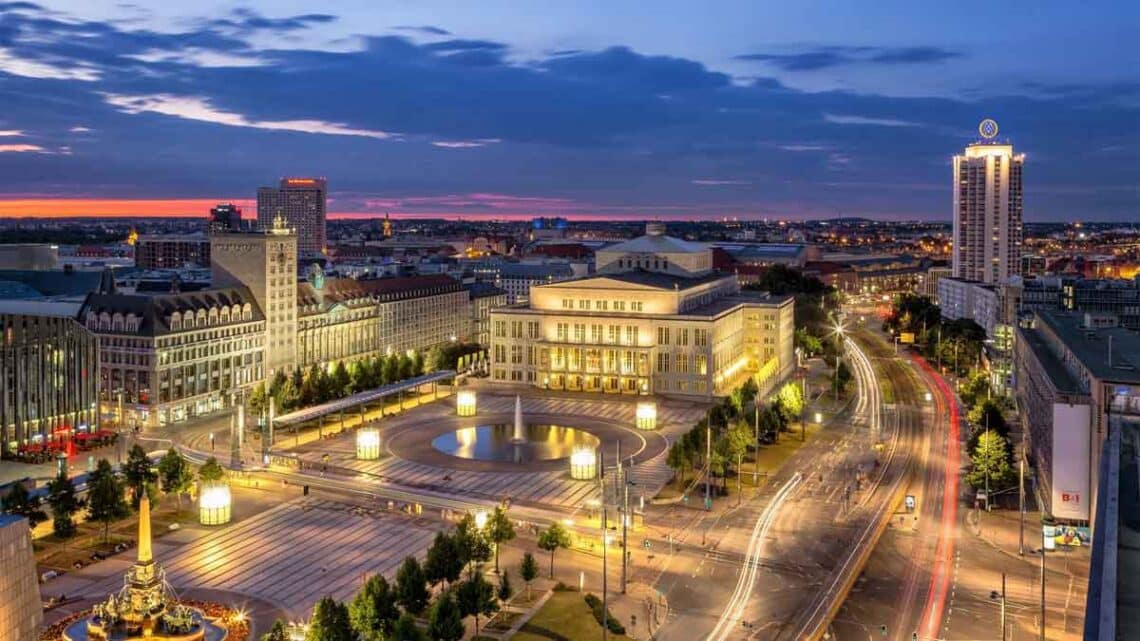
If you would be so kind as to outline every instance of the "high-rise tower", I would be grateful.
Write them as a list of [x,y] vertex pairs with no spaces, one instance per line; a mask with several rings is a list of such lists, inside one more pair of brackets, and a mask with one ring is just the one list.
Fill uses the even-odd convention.
[[266,319],[265,365],[267,377],[278,371],[290,373],[296,364],[298,235],[285,227],[284,220],[278,219],[277,223],[257,231],[239,232],[216,232],[210,235],[212,280],[214,287],[247,286]]
[[298,238],[298,254],[303,257],[314,257],[323,254],[326,240],[327,184],[324,178],[285,177],[281,179],[278,187],[262,187],[257,190],[257,218],[260,228],[271,228],[279,215],[284,218],[287,227],[296,231]]
[[979,281],[990,284],[999,284],[1019,273],[1023,231],[1022,222],[1023,205],[1022,174],[1024,154],[1015,154],[1012,143],[995,141],[998,131],[997,123],[987,118],[979,126],[981,140],[967,146],[964,153],[953,157],[954,186],[953,209],[953,274],[955,278]]

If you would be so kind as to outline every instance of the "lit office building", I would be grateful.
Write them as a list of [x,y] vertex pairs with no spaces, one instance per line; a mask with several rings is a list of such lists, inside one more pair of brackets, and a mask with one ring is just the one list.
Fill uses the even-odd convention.
[[134,247],[136,267],[144,269],[180,269],[188,267],[208,267],[210,263],[210,241],[206,234],[199,232],[191,234],[171,235],[143,235],[138,237]]
[[97,426],[97,377],[99,353],[96,337],[76,321],[81,306],[73,303],[11,300],[0,302],[0,437],[0,452],[10,456],[23,446],[70,439],[76,432]]
[[563,390],[631,394],[670,394],[705,398],[726,393],[752,375],[765,392],[793,370],[793,298],[740,291],[735,276],[714,270],[711,247],[664,236],[664,225],[650,223],[644,236],[597,251],[596,276],[531,287],[529,304],[491,310],[492,381]]
[[1082,525],[1092,520],[1097,508],[1101,453],[1110,433],[1135,434],[1140,425],[1140,340],[1134,332],[1119,326],[1115,316],[1073,312],[1036,310],[1028,323],[1016,328],[1014,368],[1018,406],[1024,429],[1029,433],[1029,454],[1038,480],[1038,496],[1044,500],[1043,510],[1064,523]]
[[361,280],[335,278],[326,279],[316,271],[307,282],[298,285],[298,360],[301,366],[349,361],[380,355],[403,354],[411,350],[425,354],[432,348],[456,340],[469,340],[473,327],[468,290],[448,276],[437,275]]
[[208,229],[213,232],[216,231],[240,231],[242,228],[242,209],[231,203],[220,203],[211,209],[208,221]]
[[159,427],[217,411],[233,404],[233,395],[249,389],[265,376],[264,359],[267,322],[249,289],[243,286],[225,287],[192,292],[152,295],[118,293],[108,272],[99,290],[87,296],[79,316],[86,329],[98,336],[100,357],[99,378],[100,401],[105,415],[120,416],[125,427]]
[[326,245],[327,186],[325,178],[304,178],[288,177],[281,179],[278,187],[261,187],[257,193],[257,218],[259,226],[266,228],[274,227],[277,216],[284,217],[286,227],[293,229],[298,235],[298,252],[301,257],[310,257],[323,255]]
[[1012,144],[995,142],[998,126],[991,120],[985,120],[978,128],[984,139],[966,147],[964,154],[953,156],[954,183],[953,190],[953,276],[960,279],[977,281],[989,284],[999,284],[1020,273],[1023,235],[1022,216],[1023,205],[1022,174],[1025,154],[1015,154]]

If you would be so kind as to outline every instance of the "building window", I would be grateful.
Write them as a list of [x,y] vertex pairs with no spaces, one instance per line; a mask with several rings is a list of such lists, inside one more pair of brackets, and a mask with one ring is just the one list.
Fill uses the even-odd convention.
[[659,352],[657,355],[657,372],[663,374],[668,373],[669,369],[669,354],[664,352]]
[[657,344],[662,345],[669,345],[669,339],[670,329],[667,327],[663,327],[659,326],[657,329]]

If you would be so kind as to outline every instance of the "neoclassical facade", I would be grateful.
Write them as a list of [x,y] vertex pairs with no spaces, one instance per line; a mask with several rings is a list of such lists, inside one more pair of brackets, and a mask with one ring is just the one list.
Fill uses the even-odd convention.
[[99,391],[104,416],[117,416],[121,402],[123,426],[163,426],[231,406],[234,394],[247,390],[266,376],[264,357],[266,337],[265,318],[248,288],[234,287],[158,295],[134,295],[117,293],[111,279],[106,279],[100,289],[88,296],[79,314],[80,322],[98,338],[100,356]]
[[414,350],[423,353],[436,346],[455,340],[468,340],[473,332],[470,293],[456,280],[444,275],[437,275],[361,280],[344,278],[326,279],[318,272],[313,272],[308,281],[298,284],[298,359],[302,366],[347,361]]
[[710,247],[665,236],[661,225],[650,224],[645,236],[598,251],[596,276],[533,287],[529,303],[492,310],[492,380],[561,390],[631,394],[663,394],[706,398],[726,394],[751,375],[765,392],[793,370],[793,298],[741,291],[734,276],[713,270]]

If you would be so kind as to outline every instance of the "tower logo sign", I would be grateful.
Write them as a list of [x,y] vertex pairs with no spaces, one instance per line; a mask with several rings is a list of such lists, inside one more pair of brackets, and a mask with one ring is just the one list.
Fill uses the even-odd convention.
[[983,120],[982,120],[978,127],[978,130],[980,134],[984,139],[991,140],[997,136],[999,130],[998,125],[995,120],[988,118]]

